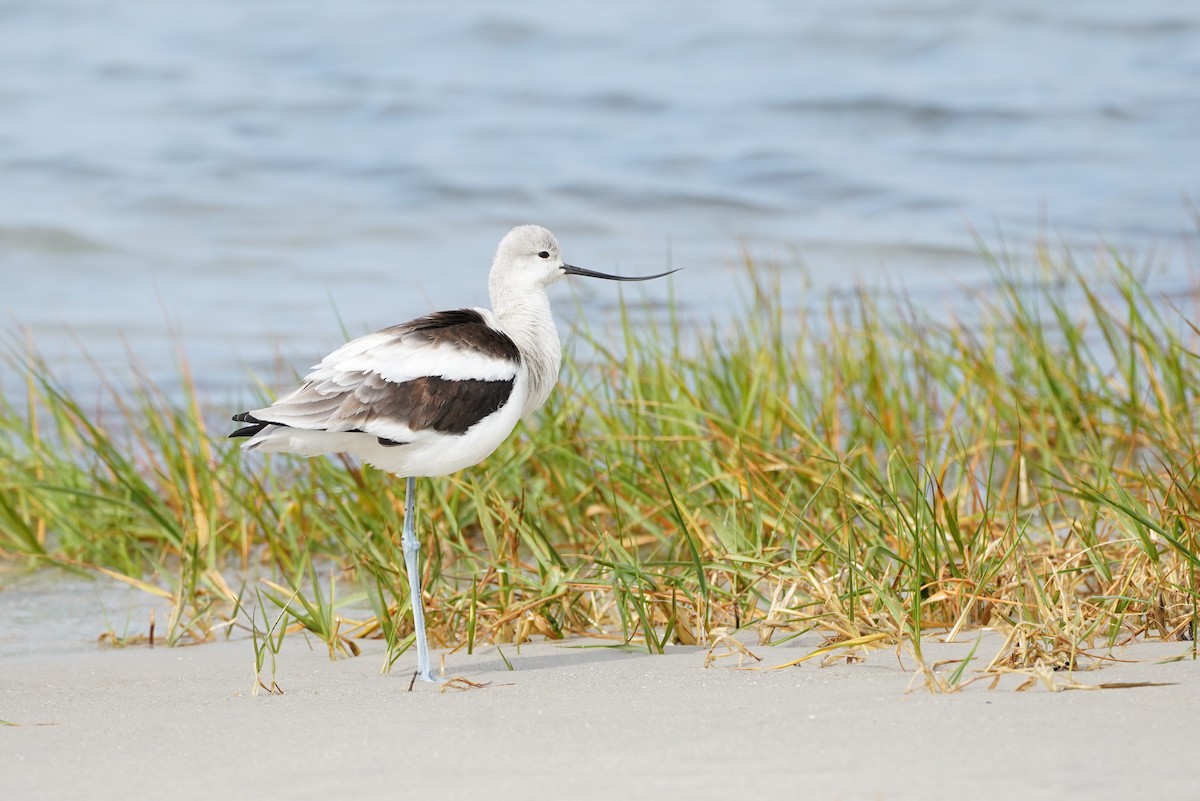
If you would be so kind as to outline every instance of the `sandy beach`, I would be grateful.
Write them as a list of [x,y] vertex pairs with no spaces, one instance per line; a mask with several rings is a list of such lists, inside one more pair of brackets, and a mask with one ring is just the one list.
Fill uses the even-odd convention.
[[[511,672],[494,646],[447,657],[448,672],[487,686],[457,691],[419,683],[410,693],[407,653],[391,675],[381,675],[382,647],[368,642],[361,657],[331,662],[319,642],[310,650],[299,635],[286,642],[276,674],[285,695],[253,694],[253,648],[247,639],[183,648],[145,647],[52,654],[6,655],[0,663],[0,720],[0,773],[9,799],[170,797],[176,799],[463,797],[592,799],[777,797],[830,799],[1047,798],[1200,797],[1200,780],[1189,770],[1200,738],[1200,665],[1190,659],[1190,643],[1146,643],[1112,652],[1122,662],[1054,678],[1089,685],[1152,681],[1160,686],[1051,692],[1040,684],[1019,693],[1017,676],[991,691],[981,681],[955,694],[936,694],[920,688],[893,649],[871,651],[863,663],[819,667],[816,659],[781,670],[743,670],[731,656],[705,669],[707,648],[675,647],[660,656],[570,642],[503,647]],[[765,668],[798,659],[819,644],[813,637],[778,646],[752,648]],[[925,643],[927,660],[964,657],[972,640],[959,644]],[[986,663],[1002,640],[989,632],[976,653]]]

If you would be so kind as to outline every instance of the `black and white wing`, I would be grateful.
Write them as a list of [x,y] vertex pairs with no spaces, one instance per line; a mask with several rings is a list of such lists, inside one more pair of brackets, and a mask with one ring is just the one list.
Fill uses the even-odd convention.
[[494,326],[494,314],[480,308],[438,312],[352,340],[327,356],[306,377],[300,387],[266,407],[236,415],[233,420],[250,424],[230,436],[252,438],[247,447],[267,438],[276,427],[313,431],[362,433],[377,438],[382,445],[404,445],[435,434],[460,435],[505,405],[512,395],[520,366],[521,355],[512,339]]

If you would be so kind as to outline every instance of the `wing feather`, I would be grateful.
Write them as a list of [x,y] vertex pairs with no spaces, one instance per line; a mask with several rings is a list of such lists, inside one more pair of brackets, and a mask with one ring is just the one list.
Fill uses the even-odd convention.
[[520,353],[511,339],[492,325],[495,316],[480,308],[438,313],[352,340],[326,356],[306,377],[300,386],[268,407],[247,413],[253,420],[301,429],[366,433],[394,443],[412,442],[433,432],[460,434],[502,406],[511,395],[520,365]]

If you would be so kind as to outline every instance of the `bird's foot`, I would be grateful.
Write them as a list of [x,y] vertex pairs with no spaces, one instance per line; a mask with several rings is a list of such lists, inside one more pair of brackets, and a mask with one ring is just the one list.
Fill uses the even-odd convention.
[[448,679],[435,677],[429,667],[422,670],[415,670],[410,681],[409,690],[411,691],[418,680],[429,683],[438,684],[444,684]]

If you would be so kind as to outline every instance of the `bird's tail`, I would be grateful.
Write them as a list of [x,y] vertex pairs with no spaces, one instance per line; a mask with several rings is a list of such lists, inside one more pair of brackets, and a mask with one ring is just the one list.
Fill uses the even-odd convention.
[[243,412],[238,414],[233,415],[232,420],[236,422],[248,423],[250,424],[236,430],[227,436],[230,438],[253,437],[259,434],[270,425],[277,425],[256,419],[250,412]]
[[247,438],[241,447],[246,451],[285,452],[307,457],[353,450],[360,433],[350,432],[334,432],[318,429],[308,429],[293,427],[286,424],[260,420],[251,412],[243,412],[231,417],[234,421],[248,424],[230,433],[229,438]]

